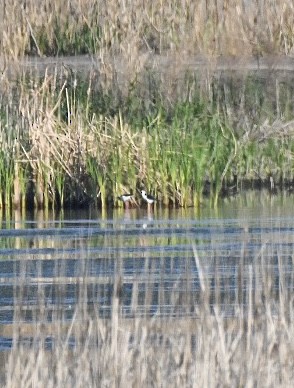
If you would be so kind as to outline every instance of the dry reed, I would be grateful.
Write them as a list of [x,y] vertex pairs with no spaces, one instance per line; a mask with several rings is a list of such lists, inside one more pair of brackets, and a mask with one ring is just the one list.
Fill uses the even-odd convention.
[[[81,283],[76,283],[77,301],[71,320],[66,319],[66,313],[62,305],[65,289],[56,276],[54,296],[60,298],[61,308],[56,305],[53,315],[49,314],[50,307],[46,303],[45,288],[40,284],[36,293],[36,309],[32,316],[33,322],[25,324],[28,287],[26,279],[16,286],[15,304],[16,314],[12,329],[14,342],[6,363],[6,386],[12,387],[27,386],[105,386],[197,386],[201,387],[216,386],[251,386],[276,387],[292,386],[294,368],[293,361],[293,298],[291,294],[293,279],[285,270],[289,259],[282,256],[268,258],[271,247],[265,244],[249,265],[243,253],[237,266],[239,270],[234,279],[216,272],[213,277],[216,286],[212,287],[211,278],[207,277],[207,262],[197,257],[198,251],[194,250],[201,285],[196,289],[187,259],[187,273],[173,282],[173,287],[167,291],[166,286],[168,280],[162,272],[160,281],[150,267],[149,277],[134,279],[130,306],[125,295],[130,279],[124,279],[120,261],[116,261],[115,276],[108,280],[113,287],[107,316],[102,315],[102,306],[97,300],[108,300],[106,289],[101,289],[92,300],[91,288],[87,281],[86,260],[81,263],[85,276]],[[157,313],[152,313],[149,306],[156,293],[158,298]],[[138,287],[140,282],[146,282],[143,299]],[[237,282],[233,292],[231,282]],[[62,275],[60,267],[57,274]],[[215,260],[221,259],[217,254]]]
[[[291,2],[276,1],[265,6],[264,2],[224,1],[201,1],[196,4],[186,1],[171,1],[155,4],[151,1],[120,2],[86,1],[61,2],[57,0],[27,1],[7,0],[0,7],[2,36],[0,43],[2,65],[0,115],[1,142],[3,153],[0,168],[1,181],[0,206],[6,208],[32,206],[40,208],[59,207],[97,203],[103,207],[115,204],[116,196],[124,191],[137,190],[143,187],[157,195],[163,205],[181,206],[200,205],[203,194],[209,191],[216,205],[220,193],[228,193],[230,187],[239,190],[238,180],[270,182],[292,182],[292,142],[293,115],[291,91],[285,89],[285,79],[277,80],[273,89],[265,89],[263,94],[251,74],[247,74],[236,94],[234,85],[230,90],[229,83],[207,70],[194,74],[186,74],[181,63],[195,55],[213,58],[220,55],[246,55],[259,57],[264,54],[291,54],[293,50],[293,6]],[[32,68],[24,70],[24,56],[66,55],[89,53],[94,57],[92,71],[87,75],[73,71],[71,66],[44,66],[40,74]],[[164,71],[159,72],[147,61],[150,55],[165,59]],[[268,99],[264,107],[265,94],[275,98]],[[259,141],[261,153],[256,149]]]
[[188,0],[183,1],[171,0],[163,2],[144,1],[140,0],[124,2],[113,0],[109,2],[89,0],[65,2],[59,0],[27,1],[23,4],[21,0],[7,0],[1,4],[0,13],[2,38],[0,44],[1,52],[7,57],[18,58],[26,53],[35,53],[39,55],[92,52],[104,59],[113,54],[121,53],[129,58],[129,63],[138,62],[138,53],[152,51],[162,54],[174,52],[181,54],[232,55],[259,55],[276,53],[290,55],[293,51],[293,4],[291,0],[266,3],[262,1],[226,0],[201,0],[196,3]]

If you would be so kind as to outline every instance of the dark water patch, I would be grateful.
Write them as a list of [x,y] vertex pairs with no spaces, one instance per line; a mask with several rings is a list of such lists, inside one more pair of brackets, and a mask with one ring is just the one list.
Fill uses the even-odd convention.
[[0,351],[4,351],[12,348],[13,342],[13,338],[8,338],[0,336]]

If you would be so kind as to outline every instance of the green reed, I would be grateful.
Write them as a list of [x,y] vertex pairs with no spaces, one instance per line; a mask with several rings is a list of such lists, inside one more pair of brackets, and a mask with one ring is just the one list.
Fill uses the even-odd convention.
[[89,26],[86,22],[80,24],[77,28],[73,29],[68,19],[64,24],[57,16],[52,26],[52,40],[48,35],[48,30],[43,26],[39,27],[36,33],[36,41],[31,40],[26,50],[26,54],[34,54],[36,51],[40,54],[45,55],[72,55],[90,53],[94,53],[99,43],[100,27],[96,25]]
[[15,118],[9,116],[7,107],[4,108],[4,104],[1,100],[0,111],[0,137],[2,146],[0,153],[0,206],[10,210],[14,194],[18,195],[16,192],[16,182],[18,171],[17,173],[18,167],[17,160],[19,156],[18,149],[18,126]]
[[[55,184],[57,197],[56,200],[53,200],[53,203],[59,204],[59,207],[62,208],[64,207],[65,201],[64,203],[65,197],[65,186],[66,178],[63,170],[58,170],[56,167],[55,172]],[[54,197],[55,197],[55,193],[53,192]]]
[[[23,7],[20,0],[6,0],[1,9],[1,34],[3,38],[0,43],[1,52],[7,57],[16,58],[28,53],[41,56],[82,54],[87,53],[110,57],[114,53],[121,53],[135,61],[142,52],[166,53],[170,51],[180,56],[189,53],[202,52],[205,56],[232,55],[252,55],[259,56],[276,53],[288,55],[293,48],[293,31],[289,26],[293,25],[292,1],[288,0],[266,4],[259,1],[245,3],[241,0],[225,3],[203,0],[194,4],[190,1],[177,2],[169,0],[163,3],[154,4],[151,0],[123,3],[112,0],[108,2],[90,0],[65,2],[60,0],[53,0],[41,2],[27,1]],[[13,21],[10,14],[14,14]]]
[[107,176],[105,170],[101,167],[99,167],[99,166],[96,159],[92,157],[88,157],[86,161],[87,165],[86,164],[88,174],[91,179],[91,180],[93,187],[94,197],[98,198],[102,208],[107,206]]
[[[77,204],[84,205],[94,201],[104,208],[110,205],[118,205],[117,196],[124,192],[132,190],[136,193],[143,188],[155,195],[163,206],[200,206],[204,195],[210,195],[212,204],[216,205],[219,197],[238,181],[259,181],[268,184],[270,177],[277,183],[290,181],[293,176],[292,165],[294,150],[294,144],[291,134],[292,122],[284,123],[277,114],[277,104],[281,115],[294,103],[290,101],[291,89],[279,88],[279,99],[271,100],[266,91],[269,86],[262,81],[255,86],[251,76],[244,81],[243,87],[236,90],[234,82],[210,79],[212,94],[206,94],[195,76],[186,76],[180,95],[167,98],[164,93],[163,82],[157,75],[148,75],[146,84],[140,82],[132,84],[123,97],[117,84],[104,91],[95,75],[80,77],[72,71],[66,71],[62,76],[46,74],[33,82],[27,78],[20,79],[18,88],[11,86],[5,95],[7,108],[0,115],[2,147],[0,158],[1,202],[10,203],[16,178],[21,180],[19,196],[22,202],[21,207],[31,198],[40,206],[44,208]],[[145,100],[141,98],[148,85],[148,95]]]
[[10,208],[11,204],[12,195],[13,189],[13,185],[14,169],[13,162],[9,157],[9,155],[2,150],[1,149],[0,156],[0,186],[1,190],[0,201],[1,201],[0,205],[1,207]]
[[14,199],[13,204],[15,208],[20,208],[25,209],[26,205],[26,197],[25,193],[27,192],[28,188],[28,184],[30,177],[28,169],[27,163],[21,163],[20,161],[16,161],[14,164]]
[[162,195],[165,203],[169,194],[171,203],[183,206],[199,205],[202,198],[204,186],[206,179],[213,183],[213,195],[217,197],[221,188],[222,180],[227,167],[232,161],[231,154],[235,153],[235,145],[232,131],[225,127],[220,116],[205,111],[203,106],[197,106],[197,100],[190,103],[183,103],[176,107],[172,120],[162,113],[148,129],[148,156],[150,164],[147,170],[146,182]]

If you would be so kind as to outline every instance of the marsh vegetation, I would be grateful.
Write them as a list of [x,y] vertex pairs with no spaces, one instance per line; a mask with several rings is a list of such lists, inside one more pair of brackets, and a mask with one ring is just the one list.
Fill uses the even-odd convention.
[[68,55],[88,53],[102,55],[123,53],[132,63],[140,52],[149,50],[161,54],[168,52],[192,54],[204,53],[210,55],[240,55],[293,54],[293,21],[294,17],[292,0],[275,0],[268,4],[261,0],[254,1],[238,0],[202,0],[195,2],[188,0],[171,0],[155,3],[151,0],[138,0],[122,2],[115,0],[108,2],[101,0],[74,0],[70,2],[64,2],[60,0],[28,0],[24,3],[19,0],[7,0],[1,3],[0,14],[3,33],[0,48],[2,53],[16,59],[24,55]]
[[[284,387],[293,385],[293,217],[289,217],[293,201],[287,194],[293,190],[294,72],[291,60],[278,69],[275,58],[293,57],[294,33],[293,1],[198,0],[135,1],[99,0],[3,0],[0,5],[0,144],[0,183],[1,255],[1,362],[0,385],[9,387],[32,386],[141,386],[243,386]],[[142,188],[159,198],[154,220],[142,207],[137,218],[118,209],[121,219],[117,222],[103,217],[106,209],[118,206],[117,196],[131,190],[136,194]],[[245,221],[242,210],[237,210],[241,218],[235,221],[236,214],[223,215],[223,195],[232,212],[236,209],[234,199],[246,205],[248,198],[230,196],[248,188],[265,186],[272,194],[284,188],[284,196],[271,195],[268,200],[253,198],[255,207]],[[102,210],[90,220],[68,222],[61,217],[66,208],[85,207],[94,204]],[[87,65],[81,70],[67,61],[55,65],[49,56],[71,56],[73,62],[87,54]],[[224,58],[240,59],[240,67],[218,66]],[[27,208],[36,210],[36,219],[23,221]],[[177,219],[174,214],[187,211],[194,211],[188,220]],[[254,60],[254,66],[242,67],[242,57]],[[50,207],[60,219],[47,222]],[[222,206],[216,210],[223,219],[214,214],[203,215],[203,211],[212,212],[221,201]],[[160,221],[160,211],[167,211],[170,219]],[[272,211],[266,219],[260,212],[261,208]],[[16,220],[10,218],[14,206],[18,215]],[[265,60],[273,56],[272,66]]]
[[[6,386],[10,387],[47,385],[58,387],[70,385],[80,387],[86,384],[93,387],[102,385],[167,386],[176,387],[180,385],[205,387],[222,385],[235,386],[250,386],[255,385],[283,387],[290,386],[293,380],[293,300],[282,284],[274,299],[272,294],[273,286],[272,277],[260,265],[251,267],[251,276],[245,290],[247,306],[235,300],[236,316],[229,318],[223,315],[221,306],[215,301],[211,307],[208,288],[204,288],[196,302],[194,291],[190,290],[188,284],[185,292],[181,295],[176,287],[170,291],[171,309],[169,315],[162,317],[134,317],[128,320],[123,316],[119,298],[113,296],[110,319],[101,319],[98,314],[99,306],[95,304],[91,313],[87,302],[88,292],[81,283],[80,298],[71,321],[66,322],[59,318],[48,324],[44,323],[41,318],[44,311],[44,300],[40,295],[39,308],[36,312],[37,321],[28,326],[21,322],[13,324],[13,349],[8,353],[6,367]],[[183,318],[179,312],[184,310],[195,311],[196,318]],[[251,283],[257,274],[260,278],[260,289],[255,288]],[[136,291],[132,290],[132,308],[136,310]],[[153,292],[151,284],[146,291],[146,303]],[[114,284],[119,287],[121,280],[118,276]],[[61,317],[63,313],[56,311],[53,317]],[[215,291],[220,292],[220,284]]]
[[[95,1],[90,0],[66,3],[56,0],[28,1],[8,0],[1,5],[2,37],[0,41],[3,69],[1,78],[0,123],[1,148],[0,159],[0,207],[6,208],[83,206],[93,202],[102,207],[117,205],[117,196],[126,191],[144,188],[158,197],[163,206],[199,206],[204,196],[210,195],[211,204],[216,204],[220,195],[234,193],[246,185],[267,185],[272,189],[282,185],[292,188],[293,174],[293,89],[292,84],[293,74],[271,70],[242,72],[184,69],[180,61],[195,54],[211,59],[221,55],[254,55],[257,59],[266,54],[289,55],[293,52],[292,2],[275,2],[265,6],[264,2],[222,1],[179,2],[171,1],[160,3],[136,1],[127,3]],[[24,69],[21,65],[27,56],[69,55],[90,53],[99,66],[86,73],[74,72],[69,65],[54,70],[44,67],[41,74],[32,67]],[[166,67],[147,66],[146,55],[166,56]]]
[[[3,0],[0,5],[0,144],[0,182],[1,256],[1,347],[1,386],[172,386],[250,386],[278,387],[293,386],[293,218],[287,217],[293,203],[272,195],[264,208],[280,212],[264,220],[260,214],[263,200],[254,201],[257,207],[246,222],[216,221],[213,214],[201,223],[197,218],[204,200],[208,211],[244,188],[265,186],[273,193],[282,188],[293,191],[294,119],[293,63],[279,67],[263,64],[269,56],[292,58],[294,42],[294,16],[292,0],[280,1],[206,0],[192,1],[42,0]],[[116,224],[96,214],[92,221],[66,223],[63,218],[46,224],[40,215],[67,208],[95,205],[103,210],[117,206],[117,196],[132,189],[135,194],[142,188],[159,198],[155,218],[163,209],[171,212],[184,211],[191,206],[195,212],[188,221],[160,222],[141,211],[138,219],[121,212],[123,219]],[[51,56],[87,56],[88,64],[82,72],[70,63],[49,66]],[[254,67],[220,66],[214,64],[223,58],[253,58]],[[27,208],[41,209],[36,215],[37,221],[22,221]],[[18,219],[10,219],[13,206]]]
[[[248,386],[278,387],[291,386],[293,379],[293,285],[293,218],[285,208],[292,198],[270,197],[266,194],[243,197],[243,207],[237,207],[238,198],[220,208],[223,218],[207,216],[199,219],[195,216],[196,209],[174,209],[169,216],[150,220],[135,210],[130,210],[130,217],[123,221],[124,212],[118,209],[113,219],[102,219],[93,214],[91,219],[40,219],[37,223],[28,220],[17,223],[17,228],[13,230],[13,222],[1,230],[1,333],[0,339],[2,366],[0,370],[1,386],[13,387],[28,386],[124,386]],[[252,206],[244,206],[247,200]]]

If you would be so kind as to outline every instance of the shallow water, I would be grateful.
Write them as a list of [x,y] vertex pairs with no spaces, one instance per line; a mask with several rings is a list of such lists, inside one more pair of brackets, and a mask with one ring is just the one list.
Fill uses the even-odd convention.
[[157,209],[151,214],[145,209],[133,209],[127,212],[119,208],[110,213],[102,214],[92,209],[88,211],[70,211],[59,214],[28,214],[23,218],[16,212],[13,218],[3,219],[0,234],[0,322],[1,326],[0,350],[12,347],[12,330],[4,330],[15,324],[48,323],[56,321],[71,322],[77,305],[83,305],[105,320],[111,316],[113,297],[118,298],[122,316],[129,318],[143,316],[168,317],[172,316],[197,318],[197,303],[203,291],[209,288],[211,309],[217,303],[224,317],[234,316],[241,305],[246,309],[250,296],[250,290],[263,292],[265,277],[270,279],[272,299],[279,298],[282,284],[283,291],[292,290],[294,283],[293,259],[294,237],[294,197],[284,194],[270,196],[264,192],[248,192],[244,195],[222,201],[217,209],[213,210],[205,202],[199,211],[192,209],[165,210]]

